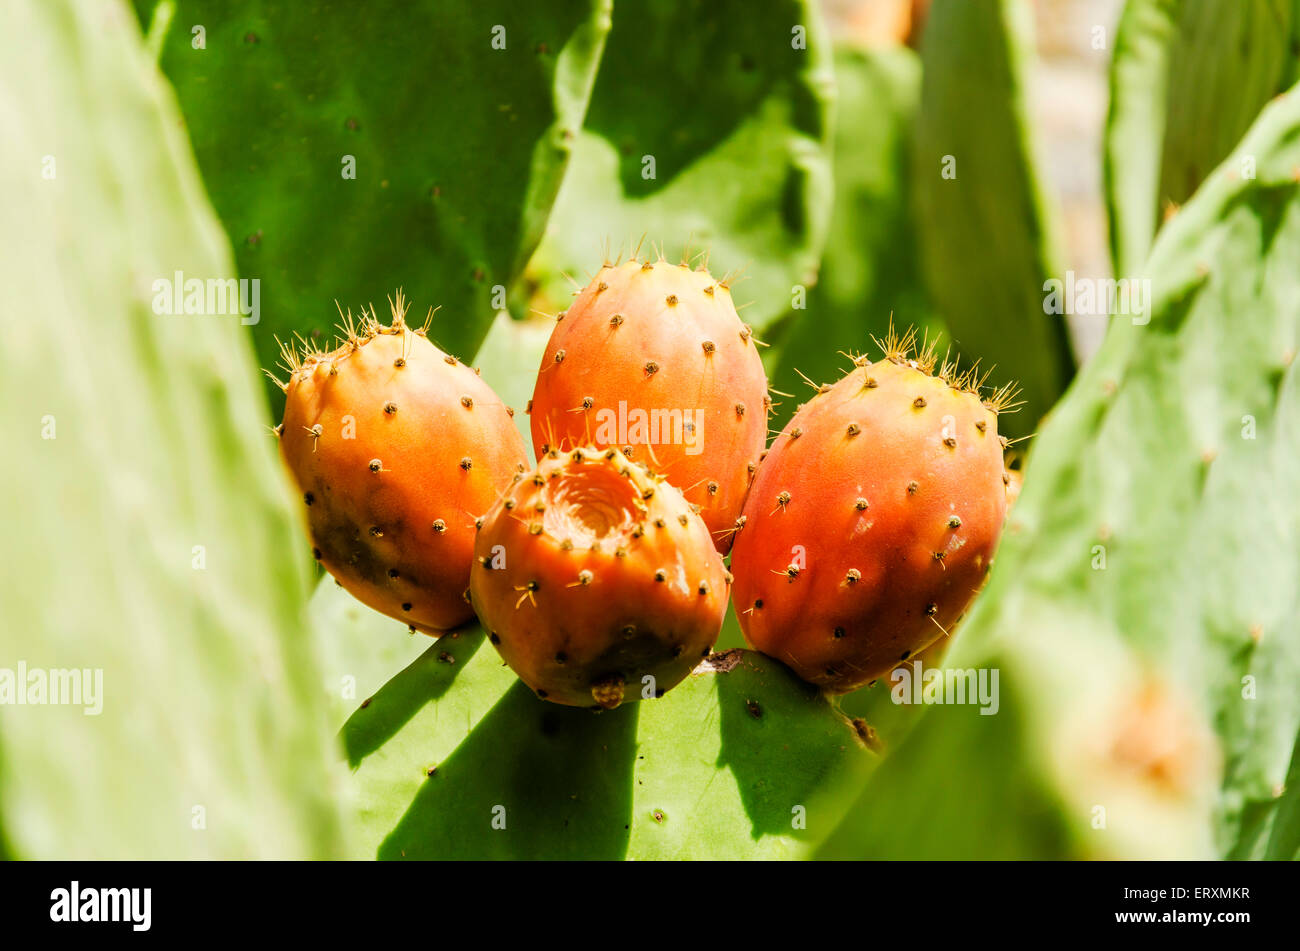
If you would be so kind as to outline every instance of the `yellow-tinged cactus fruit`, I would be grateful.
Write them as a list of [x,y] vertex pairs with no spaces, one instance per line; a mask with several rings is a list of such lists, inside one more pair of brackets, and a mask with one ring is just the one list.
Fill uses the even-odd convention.
[[347,316],[344,342],[333,351],[285,351],[288,374],[284,420],[279,430],[281,454],[300,490],[316,559],[358,600],[423,632],[436,635],[469,621],[474,614],[466,599],[477,519],[495,503],[513,476],[527,467],[525,448],[511,417],[512,413],[474,371],[427,340],[426,328],[411,328],[404,322],[405,304],[398,293],[390,326],[382,326],[371,311],[358,324]]

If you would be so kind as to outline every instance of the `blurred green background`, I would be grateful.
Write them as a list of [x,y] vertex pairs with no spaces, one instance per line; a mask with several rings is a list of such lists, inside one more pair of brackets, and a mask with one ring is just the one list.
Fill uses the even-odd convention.
[[[1300,397],[1293,367],[1300,327],[1300,94],[1293,90],[1300,12],[1291,0],[772,0],[680,0],[289,2],[270,0],[13,0],[0,15],[5,317],[12,371],[0,377],[0,430],[13,452],[0,480],[8,527],[0,576],[0,852],[20,858],[252,857],[507,858],[1295,858],[1300,852],[1300,457]],[[831,702],[744,644],[732,615],[711,662],[662,699],[595,716],[537,701],[470,628],[433,643],[366,609],[316,572],[268,431],[283,398],[257,371],[277,362],[279,337],[328,338],[338,314],[403,288],[417,309],[440,305],[429,335],[476,367],[509,405],[524,406],[556,311],[603,261],[643,244],[671,257],[707,249],[713,273],[742,272],[733,294],[761,339],[780,429],[812,382],[830,382],[894,320],[1022,385],[1025,407],[999,422],[1026,458],[1026,482],[989,584],[938,664],[999,672],[999,707],[894,704],[885,684]],[[192,278],[258,280],[257,319],[165,312],[154,283]],[[1149,281],[1146,312],[1045,313],[1047,287],[1065,279]],[[102,705],[19,701],[18,670],[79,671]]]

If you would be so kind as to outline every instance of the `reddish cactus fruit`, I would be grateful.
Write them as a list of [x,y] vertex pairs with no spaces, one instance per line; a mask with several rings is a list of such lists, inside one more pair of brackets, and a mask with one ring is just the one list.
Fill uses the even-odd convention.
[[526,469],[526,450],[508,409],[476,373],[428,341],[425,328],[412,329],[404,322],[405,304],[400,293],[393,305],[392,326],[382,327],[371,310],[357,325],[348,314],[343,344],[330,352],[283,350],[289,373],[284,420],[279,430],[281,454],[301,492],[315,556],[343,587],[365,604],[430,635],[445,632],[474,616],[466,598],[477,518],[495,502],[514,474]]
[[725,615],[730,578],[704,524],[677,489],[614,450],[585,447],[562,453],[551,449],[535,471],[519,478],[484,520],[478,537],[471,577],[471,597],[491,640],[507,663],[538,696],[559,704],[612,709],[624,701],[660,695],[685,678],[716,641]]
[[1006,387],[984,401],[978,396],[981,380],[946,363],[935,377],[933,349],[911,357],[912,334],[899,341],[891,331],[884,360],[872,364],[860,358],[854,371],[802,407],[772,445],[755,478],[732,555],[735,600],[742,629],[750,645],[790,665],[804,679],[839,694],[870,682],[945,636],[979,590],[992,559],[1006,510],[1002,441],[997,432],[997,412],[1010,408],[1013,393]]
[[755,463],[765,444],[768,411],[767,382],[752,332],[740,321],[725,282],[716,280],[706,270],[665,263],[634,260],[602,268],[558,321],[543,358],[531,406],[531,433],[538,459],[551,447],[564,451],[578,444],[617,449],[670,480],[699,510],[720,552],[729,551],[735,519],[739,516]]

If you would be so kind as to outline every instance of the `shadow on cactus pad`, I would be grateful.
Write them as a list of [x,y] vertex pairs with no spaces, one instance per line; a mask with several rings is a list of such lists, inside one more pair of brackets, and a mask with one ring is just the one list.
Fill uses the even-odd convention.
[[[482,631],[470,629],[439,639],[364,702],[342,727],[343,744],[354,774],[353,826],[360,857],[462,859],[636,858],[795,858],[803,856],[843,818],[826,791],[870,769],[875,761],[851,726],[822,696],[772,659],[743,649],[718,652],[663,697],[599,713],[550,704],[533,696],[491,650],[482,649]],[[357,655],[355,663],[336,658],[338,669],[366,670],[364,656],[408,635],[397,623],[362,608],[362,622],[323,632],[347,641],[335,648]],[[315,614],[325,619],[356,613],[347,595],[327,580],[316,593]]]

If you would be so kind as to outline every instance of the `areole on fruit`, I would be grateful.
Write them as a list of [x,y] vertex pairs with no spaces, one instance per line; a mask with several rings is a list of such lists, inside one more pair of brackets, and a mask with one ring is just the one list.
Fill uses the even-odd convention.
[[997,414],[1013,407],[1014,393],[1009,385],[981,399],[984,377],[943,362],[936,376],[933,346],[912,354],[913,333],[899,338],[890,330],[880,362],[855,359],[855,368],[831,388],[824,387],[798,411],[759,465],[732,553],[733,593],[742,630],[752,646],[790,665],[803,678],[832,692],[846,692],[876,679],[946,636],[978,591],[991,562],[1006,512],[1002,441],[997,432]]
[[493,644],[513,670],[539,697],[561,704],[610,709],[626,701],[659,696],[683,679],[710,649],[720,631],[728,597],[729,576],[702,520],[673,486],[611,448],[577,447],[566,452],[550,449],[533,472],[518,475],[479,529],[470,583],[471,600]]
[[638,259],[604,266],[558,320],[542,360],[529,411],[534,448],[539,459],[552,448],[562,451],[581,445],[618,449],[628,457],[667,477],[698,509],[721,552],[729,550],[733,523],[740,514],[752,470],[765,443],[768,401],[766,379],[751,331],[740,321],[726,281],[714,279],[704,268]]
[[477,520],[497,499],[514,474],[526,468],[526,451],[507,408],[477,374],[427,340],[427,327],[411,328],[405,323],[406,304],[400,292],[392,302],[392,325],[382,326],[372,309],[356,321],[350,312],[343,318],[344,341],[335,349],[281,346],[288,382],[278,381],[286,395],[285,416],[277,431],[282,456],[301,493],[315,557],[358,600],[427,634],[441,633],[469,621],[474,614],[465,599]]

